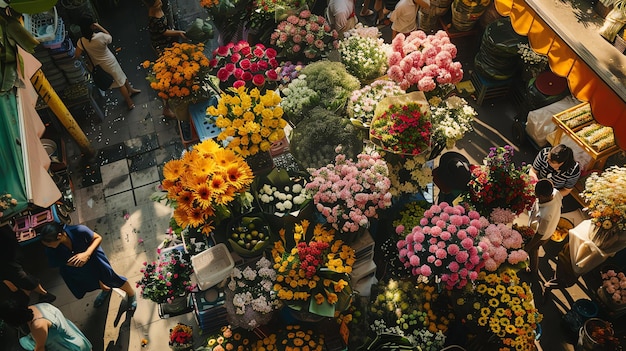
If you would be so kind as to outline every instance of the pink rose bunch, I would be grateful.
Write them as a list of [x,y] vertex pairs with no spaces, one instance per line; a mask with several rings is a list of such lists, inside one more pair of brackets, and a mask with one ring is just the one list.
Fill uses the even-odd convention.
[[511,223],[517,218],[517,214],[509,209],[498,208],[500,207],[493,209],[490,215],[490,222],[496,224],[507,224]]
[[512,265],[525,261],[528,257],[527,252],[521,249],[523,245],[523,238],[520,233],[505,224],[500,223],[498,224],[491,224],[486,227],[484,231],[484,236],[480,239],[479,246],[482,252],[482,258],[486,270],[492,272],[496,271],[500,265],[506,261]]
[[428,35],[420,30],[411,32],[408,36],[399,33],[392,41],[392,52],[388,59],[388,77],[398,83],[402,89],[416,88],[420,91],[429,92],[444,85],[450,85],[460,82],[463,77],[463,71],[460,62],[452,62],[457,54],[456,46],[452,44],[446,32],[439,31],[433,35]]
[[311,194],[318,212],[336,229],[344,233],[357,232],[360,228],[369,226],[369,218],[377,218],[377,210],[390,207],[392,196],[389,191],[391,183],[388,177],[388,169],[386,164],[379,154],[375,153],[370,154],[362,153],[357,156],[356,162],[346,158],[345,154],[337,154],[334,163],[315,170],[311,174],[313,180],[306,184],[306,190]]
[[243,86],[250,88],[263,88],[267,82],[277,82],[279,79],[276,68],[280,65],[276,58],[277,52],[272,48],[267,48],[262,44],[257,44],[252,46],[246,41],[241,40],[237,43],[229,43],[214,50],[209,65],[218,79],[228,87],[232,86],[236,88]]
[[609,295],[614,303],[621,304],[626,304],[626,275],[622,272],[617,273],[616,271],[611,269],[601,273],[601,276],[603,280],[602,285],[605,290]]
[[330,26],[323,17],[313,14],[308,10],[303,10],[297,15],[291,15],[285,20],[279,23],[276,30],[271,34],[270,43],[282,49],[281,55],[288,59],[295,59],[303,56],[309,59],[316,59],[321,57],[329,51],[339,47],[338,40],[338,34],[336,30],[331,30]]
[[[424,212],[424,216],[420,221],[405,238],[398,241],[399,258],[406,268],[411,269],[413,276],[421,275],[427,277],[438,276],[448,289],[463,288],[468,282],[476,280],[482,265],[482,259],[478,245],[480,235],[490,223],[476,211],[466,212],[465,208],[459,205],[451,206],[443,202],[438,205],[434,205]],[[403,232],[405,227],[401,225],[395,228],[397,233]]]

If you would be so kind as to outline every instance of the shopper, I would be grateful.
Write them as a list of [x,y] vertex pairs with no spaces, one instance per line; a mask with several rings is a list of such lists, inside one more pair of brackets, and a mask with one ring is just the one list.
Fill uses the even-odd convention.
[[0,293],[3,297],[0,301],[0,318],[9,325],[17,329],[23,334],[28,334],[19,339],[20,345],[26,350],[44,351],[49,350],[80,351],[91,351],[92,345],[82,332],[69,320],[62,313],[59,309],[49,303],[40,303],[30,306],[28,304],[29,300],[28,296],[9,281],[1,281],[0,286]]
[[565,145],[560,144],[551,148],[549,147],[540,150],[534,161],[530,170],[530,175],[536,180],[546,178],[551,181],[556,189],[560,191],[563,197],[567,196],[574,187],[580,177],[581,171],[580,165],[574,158],[572,149]]
[[535,234],[523,249],[528,253],[530,262],[526,271],[534,274],[538,274],[538,256],[539,248],[549,241],[552,235],[557,228],[560,217],[562,201],[563,197],[559,191],[555,189],[551,181],[547,179],[541,179],[535,185],[535,194],[537,199],[530,214],[529,224],[532,229],[536,228]]
[[[166,48],[181,39],[186,39],[185,31],[172,29],[174,28],[164,10],[164,4],[162,0],[143,0],[144,4],[148,7],[148,30],[150,34],[151,44],[158,57]],[[163,100],[163,108],[162,115],[168,118],[175,119],[176,117],[174,113],[169,107],[166,100]]]
[[390,16],[392,32],[392,41],[398,33],[402,33],[406,35],[413,31],[417,30],[417,16],[419,7],[418,0],[400,0],[396,5]]
[[80,57],[85,51],[89,58],[88,60],[94,65],[100,65],[103,70],[110,74],[113,78],[113,82],[110,88],[119,88],[129,110],[132,110],[135,106],[131,97],[141,92],[141,91],[132,87],[115,56],[111,51],[108,46],[112,41],[112,37],[109,32],[105,29],[90,16],[81,17],[80,26],[82,36],[77,43],[74,58]]
[[327,10],[327,15],[331,28],[337,31],[340,39],[344,39],[344,33],[349,30],[355,27],[357,20],[355,13],[355,0],[329,0]]
[[52,303],[57,297],[44,289],[37,278],[27,273],[23,268],[23,257],[22,249],[17,240],[15,232],[7,225],[0,227],[0,280],[7,280],[13,282],[19,288],[30,293],[35,290],[39,295],[39,302],[45,302]]
[[112,288],[119,288],[125,292],[129,310],[135,310],[137,305],[135,293],[127,279],[115,273],[106,255],[100,246],[102,237],[84,225],[62,226],[55,222],[44,224],[40,230],[41,242],[45,246],[50,266],[59,267],[61,276],[72,293],[76,298],[81,299],[87,292],[102,289],[94,303],[94,307],[100,307],[110,295]]
[[439,188],[439,194],[437,199],[437,203],[445,202],[449,204],[453,204],[454,200],[462,194],[469,192],[469,186],[468,184],[471,179],[471,166],[469,160],[463,155],[457,152],[451,151],[445,153],[440,157],[438,167],[432,170],[434,184]]

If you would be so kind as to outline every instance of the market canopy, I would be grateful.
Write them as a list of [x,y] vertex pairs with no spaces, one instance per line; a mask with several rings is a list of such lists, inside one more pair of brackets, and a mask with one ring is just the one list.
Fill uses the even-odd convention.
[[46,129],[35,109],[37,95],[29,79],[41,65],[33,56],[20,49],[20,56],[24,63],[24,71],[18,70],[24,86],[10,91],[0,95],[0,139],[2,143],[0,149],[0,195],[9,194],[17,201],[17,205],[0,211],[4,214],[0,217],[1,221],[28,208],[31,204],[44,208],[49,207],[62,196],[48,172],[50,159],[39,139]]
[[601,17],[597,16],[588,1],[577,0],[555,1],[529,0],[495,0],[496,9],[501,15],[509,16],[513,27],[518,34],[527,36],[533,49],[537,52],[548,56],[551,70],[558,75],[567,78],[570,90],[577,99],[590,102],[593,115],[597,122],[613,128],[616,142],[621,149],[626,150],[626,57],[598,33],[603,21]]

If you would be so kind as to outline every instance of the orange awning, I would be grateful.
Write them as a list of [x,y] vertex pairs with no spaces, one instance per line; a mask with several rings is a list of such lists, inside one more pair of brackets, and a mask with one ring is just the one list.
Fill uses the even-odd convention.
[[[570,90],[577,99],[590,102],[593,116],[600,124],[613,127],[616,142],[621,149],[626,150],[626,92],[624,88],[623,63],[626,58],[598,34],[596,28],[597,23],[582,24],[572,11],[571,17],[575,20],[567,20],[568,13],[560,9],[547,9],[543,12],[544,6],[554,6],[547,2],[535,3],[531,0],[495,0],[496,9],[501,15],[510,17],[513,28],[518,34],[527,36],[534,51],[548,56],[551,70],[556,74],[567,78]],[[558,21],[565,21],[562,23],[554,23]],[[548,12],[554,10],[553,15]],[[550,26],[546,21],[552,22]],[[542,13],[538,14],[540,8]]]

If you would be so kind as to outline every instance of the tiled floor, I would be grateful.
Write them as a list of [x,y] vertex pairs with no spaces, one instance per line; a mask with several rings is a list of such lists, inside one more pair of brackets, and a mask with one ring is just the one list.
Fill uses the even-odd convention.
[[[137,107],[128,112],[118,91],[108,92],[104,98],[106,118],[101,122],[91,111],[72,111],[98,154],[91,157],[83,156],[75,144],[68,139],[68,157],[75,189],[76,210],[72,215],[73,223],[85,224],[103,236],[102,246],[116,271],[134,282],[139,278],[142,262],[156,259],[156,248],[165,235],[172,209],[149,199],[159,182],[164,162],[181,155],[183,149],[175,123],[161,117],[161,102],[147,84],[144,70],[138,67],[141,61],[154,58],[147,34],[145,10],[139,2],[120,2],[118,10],[100,12],[101,23],[112,33],[114,41],[112,46],[131,82],[143,92],[133,98]],[[26,268],[42,279],[43,285],[58,297],[55,304],[84,331],[94,346],[94,351],[133,350],[165,350],[169,328],[179,321],[195,325],[192,313],[167,319],[159,318],[156,304],[140,298],[136,313],[132,316],[124,311],[122,294],[113,294],[109,303],[96,310],[92,305],[97,292],[92,292],[79,301],[74,298],[58,275],[56,270],[48,268],[42,246],[37,243],[24,248],[28,257],[33,257]],[[518,111],[510,101],[487,102],[478,108],[479,116],[474,129],[458,146],[458,150],[467,155],[474,162],[480,162],[491,146],[512,144],[511,125]],[[546,332],[541,342],[545,349],[574,349],[558,334],[560,312],[553,306],[546,306]],[[197,0],[170,0],[181,21],[188,21],[198,13]],[[528,145],[517,150],[516,162],[531,161],[537,151]],[[148,346],[142,347],[141,338],[149,339]],[[551,269],[547,261],[541,271],[547,272]],[[569,214],[580,221],[580,212]],[[572,291],[573,297],[579,293]]]

